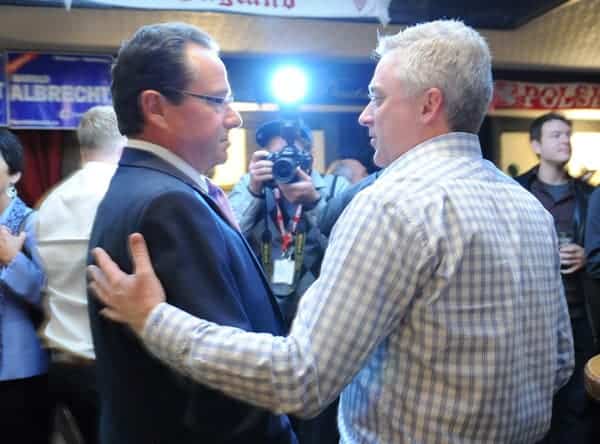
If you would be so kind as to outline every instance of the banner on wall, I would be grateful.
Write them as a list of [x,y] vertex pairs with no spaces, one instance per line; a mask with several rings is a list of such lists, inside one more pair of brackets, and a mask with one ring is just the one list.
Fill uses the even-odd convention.
[[6,91],[5,70],[5,57],[4,53],[0,52],[0,127],[7,126],[7,95]]
[[49,54],[33,52],[8,52],[6,63],[8,110],[8,124],[14,128],[38,128],[71,129],[76,128],[83,113],[94,105],[111,105],[110,84],[110,69],[113,57],[106,55]]
[[600,108],[600,83],[538,83],[496,80],[494,84],[494,97],[492,107],[496,109],[510,108],[515,109],[554,110],[580,108],[596,109]]
[[318,18],[341,18],[352,19],[375,18],[385,25],[389,22],[389,7],[392,0],[44,0],[16,0],[11,3],[24,5],[51,6],[62,6],[68,9],[81,7],[87,8],[117,7],[135,9],[206,11],[287,17]]

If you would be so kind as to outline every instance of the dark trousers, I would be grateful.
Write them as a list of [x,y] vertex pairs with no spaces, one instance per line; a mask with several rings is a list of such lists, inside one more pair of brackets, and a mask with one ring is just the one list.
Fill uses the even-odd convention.
[[47,374],[28,378],[5,381],[0,381],[0,428],[2,444],[49,444],[51,409],[48,395]]
[[98,431],[99,405],[94,365],[80,365],[58,362],[52,362],[49,369],[49,383],[52,400],[55,405],[62,404],[69,409],[84,440],[85,444],[94,444],[98,442]]
[[551,428],[542,443],[547,444],[597,444],[600,439],[600,405],[591,400],[586,394],[584,386],[584,367],[586,363],[596,352],[591,330],[587,318],[571,319],[574,342],[575,356],[575,370],[569,381],[554,397]]

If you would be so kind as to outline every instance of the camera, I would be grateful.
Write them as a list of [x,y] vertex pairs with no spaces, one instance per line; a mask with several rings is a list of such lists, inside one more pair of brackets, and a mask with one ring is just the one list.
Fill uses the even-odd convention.
[[[293,183],[296,179],[296,173],[297,167],[299,167],[306,172],[309,173],[312,165],[312,155],[293,145],[286,145],[281,151],[269,154],[266,159],[273,162],[273,167],[272,172],[275,183]],[[274,184],[269,184],[270,186],[274,186]]]
[[298,125],[290,122],[284,122],[281,128],[281,135],[287,143],[279,152],[271,153],[265,158],[273,162],[272,174],[274,179],[265,185],[273,187],[278,183],[291,183],[297,180],[296,170],[299,167],[304,171],[310,174],[312,166],[313,159],[312,155],[308,152],[295,146],[294,141],[300,137],[300,131]]

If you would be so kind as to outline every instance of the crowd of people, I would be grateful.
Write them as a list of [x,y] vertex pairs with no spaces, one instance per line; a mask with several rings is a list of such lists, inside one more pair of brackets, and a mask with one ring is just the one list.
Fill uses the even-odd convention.
[[199,28],[178,22],[142,26],[120,49],[112,71],[113,107],[92,107],[82,118],[78,131],[82,168],[49,192],[35,212],[13,192],[24,166],[20,141],[7,130],[0,130],[0,376],[0,429],[19,443],[49,443],[53,414],[61,408],[72,416],[74,442],[110,444],[155,443],[378,443],[593,443],[599,439],[600,407],[584,391],[584,364],[598,352],[600,279],[600,192],[565,172],[571,153],[571,122],[554,112],[533,120],[529,137],[540,164],[514,181],[482,157],[478,135],[492,96],[491,52],[481,35],[458,20],[436,20],[379,38],[377,65],[369,86],[369,101],[357,122],[368,130],[378,171],[371,174],[351,160],[336,163],[325,176],[311,168],[312,131],[301,122],[270,121],[258,128],[249,170],[228,196],[206,176],[211,169],[227,159],[228,131],[242,126],[242,118],[231,106],[231,89],[217,43]]

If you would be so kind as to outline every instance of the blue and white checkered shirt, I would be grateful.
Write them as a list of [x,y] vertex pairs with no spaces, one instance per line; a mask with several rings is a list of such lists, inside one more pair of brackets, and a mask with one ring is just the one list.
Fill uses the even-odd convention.
[[356,196],[335,226],[319,278],[303,297],[288,338],[245,332],[194,318],[164,303],[154,309],[147,321],[142,338],[151,351],[170,365],[202,383],[272,411],[314,416],[341,392],[339,419],[341,443],[532,443],[542,438],[550,423],[552,396],[567,380],[573,369],[573,349],[570,325],[559,272],[558,248],[552,219],[535,198],[483,158],[476,135],[455,132],[426,141],[398,158],[373,185]]

